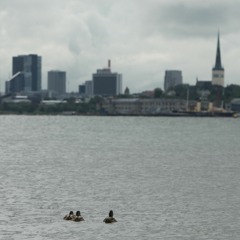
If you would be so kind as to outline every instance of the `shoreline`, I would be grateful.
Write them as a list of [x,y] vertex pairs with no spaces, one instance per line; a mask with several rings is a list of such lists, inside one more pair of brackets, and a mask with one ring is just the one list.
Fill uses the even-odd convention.
[[43,113],[30,113],[22,112],[24,113],[10,112],[0,112],[0,116],[7,115],[16,115],[37,116],[92,116],[113,117],[192,117],[203,118],[208,117],[213,118],[235,118],[240,117],[240,113],[232,112],[171,112],[151,114],[115,114],[87,113],[66,112],[58,113],[47,113],[49,114]]

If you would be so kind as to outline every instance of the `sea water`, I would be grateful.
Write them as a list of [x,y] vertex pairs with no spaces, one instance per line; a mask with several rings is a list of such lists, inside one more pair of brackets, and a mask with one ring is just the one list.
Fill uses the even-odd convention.
[[[60,116],[33,116],[1,115],[0,120],[0,239],[12,240],[43,239],[138,239],[191,240],[195,239],[238,240],[240,235],[240,119],[220,118],[112,117]],[[71,211],[80,210],[85,222],[64,221],[63,217]],[[110,225],[102,222],[107,215],[111,209],[118,222]]]

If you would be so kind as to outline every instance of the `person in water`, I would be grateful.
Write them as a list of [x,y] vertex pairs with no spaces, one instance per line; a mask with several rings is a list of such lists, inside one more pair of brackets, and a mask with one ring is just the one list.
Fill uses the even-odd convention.
[[76,222],[84,221],[84,219],[81,215],[80,211],[78,211],[77,210],[76,215],[73,215],[75,216],[71,219]]
[[63,219],[66,220],[72,220],[74,216],[73,213],[73,211],[70,211],[70,213],[66,215]]
[[110,209],[109,216],[104,219],[103,222],[108,223],[113,223],[118,221],[113,217],[113,211],[111,210]]

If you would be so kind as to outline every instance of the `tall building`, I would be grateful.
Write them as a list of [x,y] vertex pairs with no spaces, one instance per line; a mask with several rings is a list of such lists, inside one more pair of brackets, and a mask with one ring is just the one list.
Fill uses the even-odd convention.
[[93,95],[93,81],[91,80],[87,80],[89,81],[85,81],[85,95],[88,97],[92,97]]
[[218,32],[217,48],[216,57],[215,65],[212,69],[212,85],[218,85],[224,87],[224,68],[222,67],[221,60],[220,43],[220,37]]
[[178,85],[183,83],[182,76],[182,72],[179,70],[166,70],[165,72],[164,85],[164,89],[166,92],[169,88],[174,87]]
[[86,87],[83,83],[82,85],[79,85],[79,93],[80,95],[84,95],[86,91]]
[[9,80],[5,82],[5,90],[6,94],[11,93],[18,93],[23,91],[25,86],[24,85],[24,74],[22,72],[18,72],[12,76]]
[[20,85],[19,82],[16,83],[16,79],[12,83],[10,78],[10,84],[9,82],[10,88],[8,89],[16,89],[15,84],[17,84],[22,86],[22,87],[21,91],[25,92],[36,91],[40,91],[41,89],[41,67],[42,69],[41,57],[35,54],[32,54],[28,55],[21,55],[13,57],[12,62],[12,74],[13,76],[19,72],[23,74],[23,78],[19,78],[19,81],[24,81]]
[[122,75],[117,73],[112,73],[111,70],[111,64],[109,59],[108,64],[108,68],[98,69],[96,73],[93,74],[93,95],[110,96],[114,96],[118,95],[122,93]]
[[64,71],[54,70],[52,70],[48,72],[48,91],[50,91],[56,94],[60,94],[59,95],[66,93],[66,72]]

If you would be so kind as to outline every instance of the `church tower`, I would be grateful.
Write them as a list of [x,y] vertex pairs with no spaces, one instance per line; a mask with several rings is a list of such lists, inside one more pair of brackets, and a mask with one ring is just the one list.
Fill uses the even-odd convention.
[[218,32],[217,48],[216,56],[216,60],[215,65],[212,69],[212,85],[218,85],[224,87],[224,68],[222,67],[221,60],[220,43],[220,37]]

